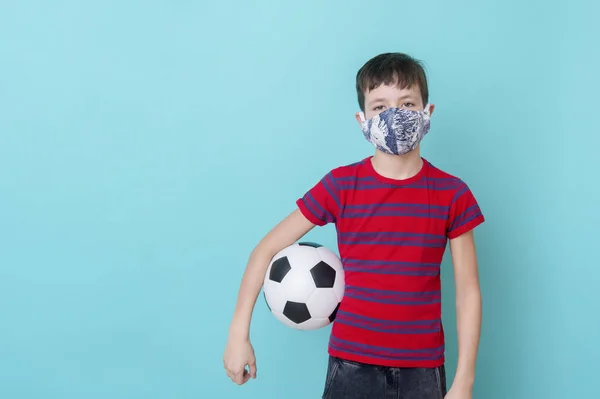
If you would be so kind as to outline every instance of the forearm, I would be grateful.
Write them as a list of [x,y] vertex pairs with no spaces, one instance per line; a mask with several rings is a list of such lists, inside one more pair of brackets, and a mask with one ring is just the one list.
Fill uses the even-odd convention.
[[272,259],[279,251],[295,242],[315,226],[304,217],[300,211],[296,209],[269,232],[259,243],[251,253],[242,278],[235,308],[229,331],[230,336],[249,339],[250,326],[253,310],[264,281],[265,274]]
[[458,357],[458,362],[455,379],[455,383],[467,387],[473,386],[475,375],[475,367],[480,337],[481,323],[482,316],[481,293],[477,283],[468,288],[464,288],[457,292],[456,303],[457,313]]
[[257,247],[250,255],[246,268],[243,275],[229,331],[230,335],[243,338],[249,338],[251,320],[256,301],[263,283],[265,274],[269,263],[274,253],[263,247]]

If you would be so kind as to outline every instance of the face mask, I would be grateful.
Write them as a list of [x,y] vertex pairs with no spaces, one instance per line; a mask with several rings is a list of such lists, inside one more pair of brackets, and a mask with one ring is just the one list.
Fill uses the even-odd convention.
[[396,108],[390,108],[368,120],[365,120],[364,113],[360,113],[362,131],[366,139],[378,149],[388,154],[398,155],[402,155],[414,150],[428,132],[430,127],[430,108],[428,104],[423,111],[419,111]]

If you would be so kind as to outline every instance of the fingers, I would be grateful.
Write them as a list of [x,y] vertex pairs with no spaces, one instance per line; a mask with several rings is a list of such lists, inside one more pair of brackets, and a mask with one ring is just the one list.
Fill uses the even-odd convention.
[[234,378],[234,382],[239,385],[242,385],[246,383],[251,377],[250,373],[245,369],[247,368],[243,368],[241,372],[235,373]]
[[226,373],[227,375],[231,380],[233,382],[237,384],[241,384],[241,373],[235,372],[232,370],[226,369]]
[[253,379],[257,379],[257,369],[255,361],[250,361],[248,365],[249,370],[244,367],[240,370],[229,368],[225,366],[226,373],[229,378],[236,384],[241,385],[245,383],[252,378]]
[[243,382],[241,383],[245,383],[251,378],[251,374],[245,369],[244,368],[243,375]]
[[234,381],[236,384],[241,385],[246,382],[244,379],[245,369],[243,369],[243,371],[235,373],[234,377]]
[[229,378],[235,383],[239,385],[241,385],[245,383],[251,378],[251,374],[244,368],[240,371],[236,371],[229,369],[226,368],[226,373]]
[[256,379],[257,377],[257,370],[256,363],[254,362],[252,362],[249,364],[250,374],[253,379]]

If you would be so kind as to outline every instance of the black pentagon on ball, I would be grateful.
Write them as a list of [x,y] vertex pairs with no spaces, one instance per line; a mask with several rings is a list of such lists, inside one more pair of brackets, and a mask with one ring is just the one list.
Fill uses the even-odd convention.
[[310,272],[317,288],[332,288],[334,285],[336,276],[336,272],[333,268],[323,261],[321,261],[311,269]]
[[287,301],[283,311],[283,313],[288,319],[297,324],[299,324],[308,320],[311,318],[311,315],[306,304],[297,302]]
[[338,303],[338,304],[332,313],[329,317],[329,321],[332,322],[335,320],[338,310],[340,306],[340,303]]
[[322,247],[322,245],[317,243],[311,242],[299,242],[298,245],[301,246],[306,246],[316,248]]
[[273,281],[281,283],[286,274],[291,270],[291,266],[287,257],[283,257],[278,259],[274,261],[271,267],[269,275],[269,279]]

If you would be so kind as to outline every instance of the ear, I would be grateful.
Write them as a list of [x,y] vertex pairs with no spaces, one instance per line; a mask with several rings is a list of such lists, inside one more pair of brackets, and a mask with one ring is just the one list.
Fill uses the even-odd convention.
[[357,112],[355,115],[355,119],[356,119],[360,126],[362,126],[363,118],[364,118],[364,114],[361,112]]
[[435,105],[433,104],[429,104],[430,113],[430,117],[432,115],[435,109]]

